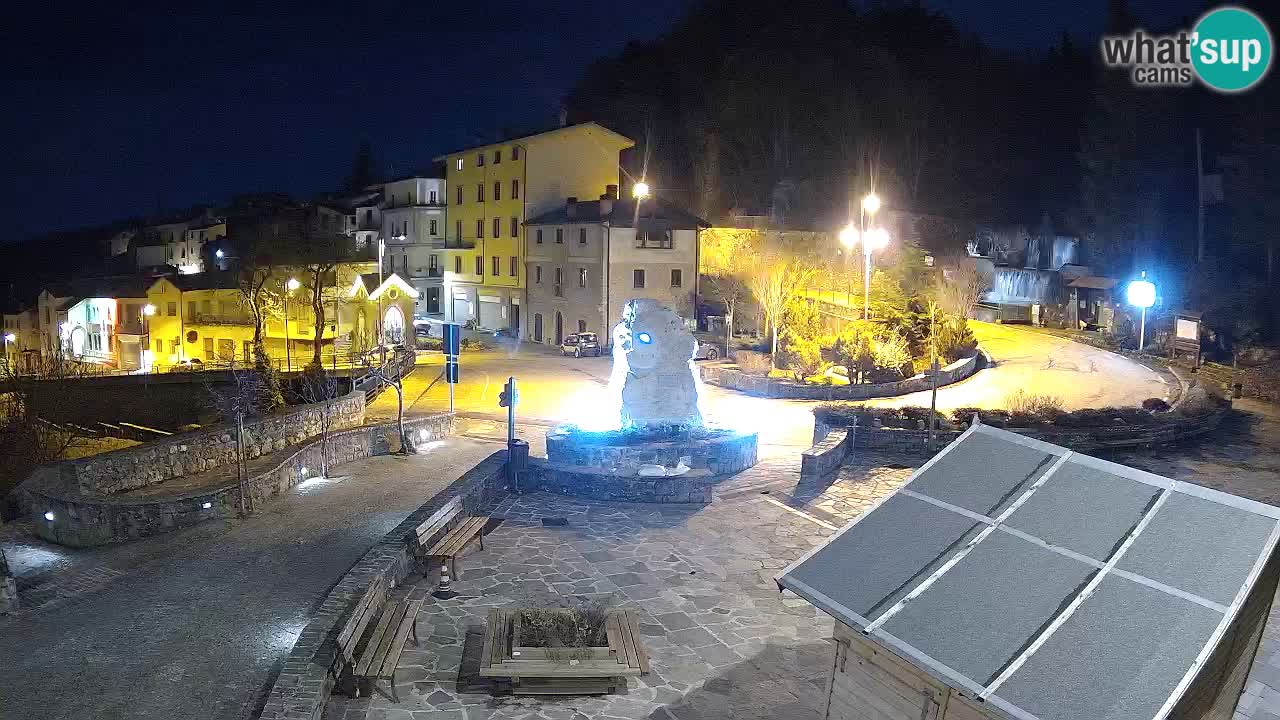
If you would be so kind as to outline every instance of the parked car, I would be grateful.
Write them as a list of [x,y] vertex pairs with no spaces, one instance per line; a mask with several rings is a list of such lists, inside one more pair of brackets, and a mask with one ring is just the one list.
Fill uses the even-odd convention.
[[586,332],[569,335],[565,337],[561,345],[562,355],[573,355],[577,357],[582,357],[587,355],[600,356],[601,350],[595,333]]

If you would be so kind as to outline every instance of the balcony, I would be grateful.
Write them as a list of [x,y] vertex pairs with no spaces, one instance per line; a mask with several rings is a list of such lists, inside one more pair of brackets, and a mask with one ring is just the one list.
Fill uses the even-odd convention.
[[230,313],[226,314],[202,313],[197,313],[185,320],[185,324],[194,325],[231,326],[246,326],[251,327],[255,324],[253,320],[248,314]]

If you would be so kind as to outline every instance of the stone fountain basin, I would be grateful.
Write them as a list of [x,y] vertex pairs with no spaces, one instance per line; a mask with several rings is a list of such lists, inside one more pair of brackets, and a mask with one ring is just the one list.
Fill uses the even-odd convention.
[[[595,432],[563,426],[549,430],[546,438],[547,460],[536,468],[544,489],[565,494],[602,500],[667,503],[711,502],[715,484],[757,463],[757,435],[718,428],[666,428],[659,430],[622,430]],[[660,465],[674,469],[682,457],[687,457],[690,470],[684,474],[664,477],[641,476],[636,473],[642,465]]]

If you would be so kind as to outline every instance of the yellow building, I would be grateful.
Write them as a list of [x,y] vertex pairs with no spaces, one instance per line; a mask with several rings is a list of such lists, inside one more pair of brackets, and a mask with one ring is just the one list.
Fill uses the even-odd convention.
[[[266,294],[270,298],[263,328],[264,348],[274,364],[284,369],[300,370],[313,360],[316,341],[320,343],[323,365],[362,363],[362,356],[377,349],[378,313],[381,308],[387,345],[413,345],[412,317],[417,290],[394,273],[386,276],[379,287],[377,274],[361,274],[370,268],[369,262],[341,265],[334,275],[324,278],[325,326],[317,339],[308,277],[303,273],[280,267],[270,282]],[[159,278],[148,288],[146,302],[151,311],[141,313],[140,331],[148,345],[142,366],[160,371],[182,365],[241,364],[253,363],[254,316],[241,293],[234,273],[202,273]],[[297,280],[296,288],[288,285],[290,278]]]
[[448,195],[447,228],[441,309],[447,322],[466,323],[473,320],[483,329],[522,328],[520,311],[525,285],[525,259],[527,238],[523,228],[524,220],[562,206],[569,197],[592,201],[619,184],[619,152],[635,145],[632,140],[591,122],[456,151],[435,159],[444,162]]

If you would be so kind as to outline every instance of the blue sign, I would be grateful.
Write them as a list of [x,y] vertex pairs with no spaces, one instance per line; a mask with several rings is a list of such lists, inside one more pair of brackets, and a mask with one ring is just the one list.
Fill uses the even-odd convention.
[[459,381],[459,364],[455,361],[448,361],[445,365],[445,375],[447,383],[452,384],[457,384]]
[[447,355],[457,356],[460,352],[461,328],[458,324],[443,324],[443,352]]

